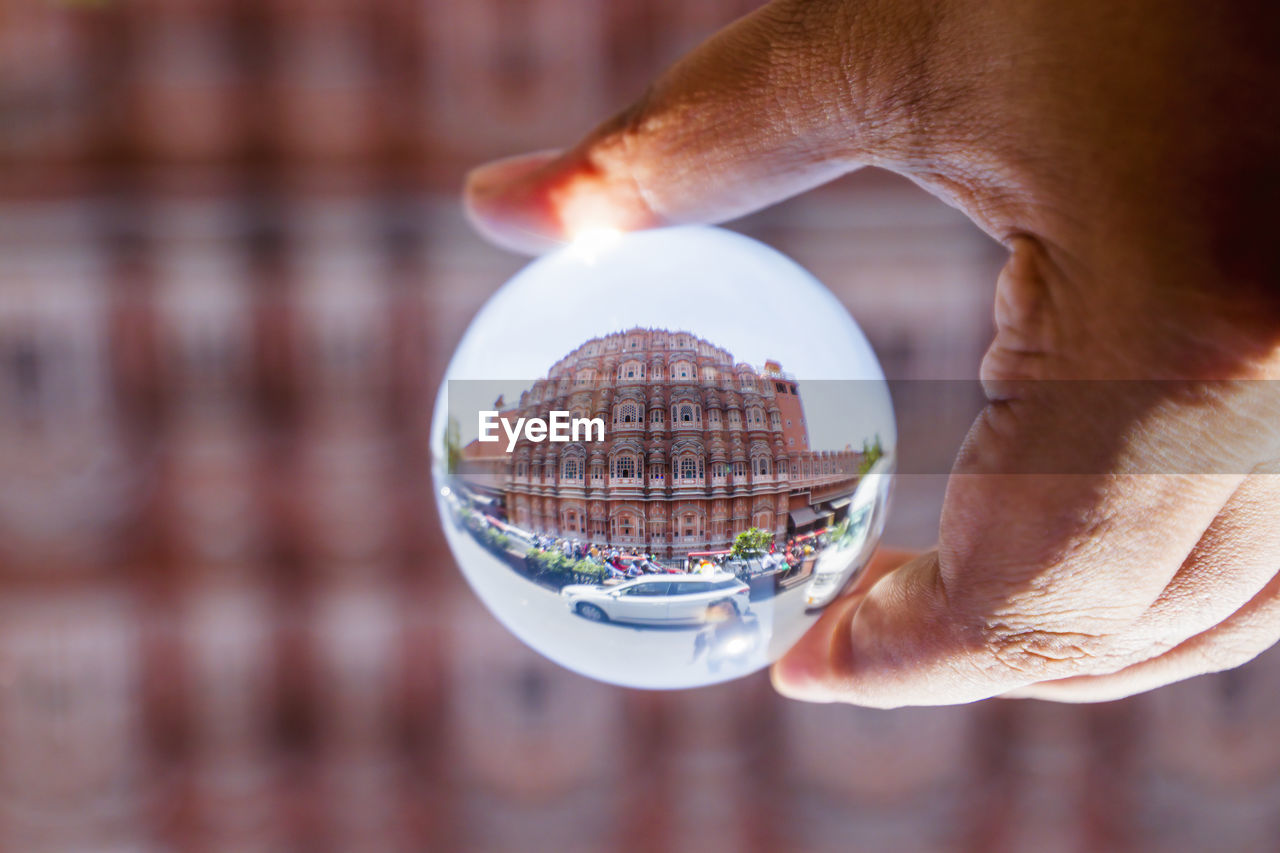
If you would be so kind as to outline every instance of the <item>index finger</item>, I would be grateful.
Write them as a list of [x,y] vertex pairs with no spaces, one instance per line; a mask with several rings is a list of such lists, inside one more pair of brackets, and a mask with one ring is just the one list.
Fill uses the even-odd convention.
[[726,27],[662,75],[641,99],[566,152],[497,162],[469,175],[464,193],[469,214],[478,229],[496,243],[518,251],[541,252],[590,227],[629,230],[667,224],[725,221],[816,186],[874,160],[893,122],[882,116],[868,120],[878,101],[890,101],[888,89],[902,87],[904,77],[886,57],[908,56],[915,32],[928,32],[929,9],[878,0],[839,3],[778,0]]

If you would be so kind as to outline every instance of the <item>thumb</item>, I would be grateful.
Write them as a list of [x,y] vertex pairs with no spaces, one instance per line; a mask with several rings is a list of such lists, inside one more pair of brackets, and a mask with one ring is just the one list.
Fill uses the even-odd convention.
[[[563,153],[534,155],[487,165],[469,174],[465,191],[468,213],[476,227],[492,241],[519,252],[544,251],[584,230],[601,227],[628,230],[661,225],[729,220],[826,182],[860,166],[883,161],[891,138],[905,123],[893,117],[914,100],[902,92],[917,84],[926,91],[930,86],[909,71],[932,38],[927,23],[937,7],[877,0],[837,3],[778,0],[728,26],[667,71],[640,100]],[[911,146],[913,157],[921,154],[918,140]],[[907,122],[916,133],[921,122]]]

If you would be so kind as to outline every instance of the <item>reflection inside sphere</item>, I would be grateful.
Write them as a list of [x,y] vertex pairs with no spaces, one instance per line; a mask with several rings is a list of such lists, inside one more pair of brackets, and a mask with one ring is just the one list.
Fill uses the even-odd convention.
[[588,676],[627,686],[673,689],[727,680],[765,667],[789,648],[868,561],[883,528],[896,439],[889,393],[874,353],[845,309],[809,273],[770,248],[731,232],[699,226],[633,233],[583,251],[571,247],[533,262],[496,294],[468,329],[450,365],[437,403],[432,438],[435,477],[446,536],[461,569],[490,610],[527,644],[561,664]]

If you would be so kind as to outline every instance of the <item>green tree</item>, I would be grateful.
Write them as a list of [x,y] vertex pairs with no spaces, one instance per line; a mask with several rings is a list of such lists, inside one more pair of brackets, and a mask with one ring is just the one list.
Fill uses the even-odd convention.
[[880,436],[878,432],[871,441],[864,440],[861,453],[862,459],[859,466],[859,474],[865,474],[884,456],[884,452]]
[[604,566],[588,558],[582,558],[575,563],[572,567],[573,571],[579,574],[590,576],[598,580],[602,580],[606,575],[606,571]]
[[462,451],[460,435],[460,428],[456,417],[451,416],[448,420],[444,439],[447,471],[450,475],[458,473],[462,459]]
[[774,534],[756,527],[751,528],[738,534],[735,538],[732,548],[732,556],[739,558],[762,554],[766,552],[773,541]]

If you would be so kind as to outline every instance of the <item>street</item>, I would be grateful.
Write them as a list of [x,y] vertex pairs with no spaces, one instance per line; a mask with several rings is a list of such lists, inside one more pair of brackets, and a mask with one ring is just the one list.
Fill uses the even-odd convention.
[[446,519],[444,525],[447,538],[470,584],[494,615],[526,644],[565,667],[593,678],[633,687],[678,689],[730,680],[764,668],[790,646],[817,618],[804,612],[805,585],[786,590],[764,601],[752,601],[750,610],[738,624],[697,627],[668,627],[592,622],[571,612],[562,597],[522,576],[476,542],[466,531],[457,529]]

